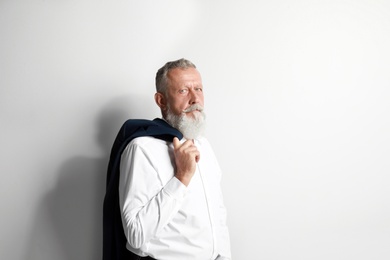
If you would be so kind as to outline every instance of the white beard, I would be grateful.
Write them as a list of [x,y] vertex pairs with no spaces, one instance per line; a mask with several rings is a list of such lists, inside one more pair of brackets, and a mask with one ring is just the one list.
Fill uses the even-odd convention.
[[[172,113],[169,107],[167,112],[166,119],[169,124],[180,131],[186,139],[195,139],[201,137],[204,133],[206,124],[205,119],[206,117],[202,107],[198,105],[194,105],[186,109],[181,115],[176,115]],[[198,110],[198,112],[193,112],[194,118],[187,116],[186,112],[194,111],[192,110]]]

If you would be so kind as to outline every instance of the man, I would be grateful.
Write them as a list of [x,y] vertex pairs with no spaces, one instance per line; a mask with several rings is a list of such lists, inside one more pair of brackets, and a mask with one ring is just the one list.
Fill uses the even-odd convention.
[[200,74],[193,63],[187,60],[182,59],[165,64],[157,73],[155,101],[161,110],[162,116],[165,122],[161,123],[179,130],[184,137],[181,141],[178,137],[171,137],[171,141],[153,137],[141,135],[131,140],[121,154],[119,170],[119,203],[127,250],[146,259],[173,260],[182,260],[231,259],[229,236],[226,224],[226,211],[223,203],[220,185],[221,172],[214,154],[208,142],[203,136],[205,123],[203,87]]

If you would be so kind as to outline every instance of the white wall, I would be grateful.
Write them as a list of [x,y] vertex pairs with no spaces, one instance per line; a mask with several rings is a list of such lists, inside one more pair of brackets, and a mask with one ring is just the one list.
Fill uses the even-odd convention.
[[381,0],[295,1],[205,1],[103,1],[81,0],[56,1],[42,0],[2,0],[0,4],[0,151],[2,180],[0,184],[1,222],[0,259],[58,260],[101,259],[102,213],[106,165],[111,144],[120,125],[127,118],[154,118],[160,114],[153,100],[155,71],[168,60],[186,57],[196,63],[204,78],[209,126],[208,133],[225,172],[223,186],[228,211],[234,259],[300,260],[390,259],[390,139],[389,135],[390,125],[390,3]]

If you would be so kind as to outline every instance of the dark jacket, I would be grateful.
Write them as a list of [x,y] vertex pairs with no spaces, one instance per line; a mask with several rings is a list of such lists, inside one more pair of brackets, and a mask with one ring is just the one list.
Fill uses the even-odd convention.
[[139,119],[141,120],[127,120],[122,126],[115,140],[112,148],[107,172],[106,191],[103,207],[103,260],[127,260],[138,259],[140,258],[126,249],[126,239],[123,228],[119,203],[119,195],[118,191],[119,181],[119,171],[121,156],[122,153],[131,140],[137,137],[146,136],[150,136],[170,142],[172,142],[174,137],[183,138],[182,134],[163,120],[159,119],[154,119],[153,121]]

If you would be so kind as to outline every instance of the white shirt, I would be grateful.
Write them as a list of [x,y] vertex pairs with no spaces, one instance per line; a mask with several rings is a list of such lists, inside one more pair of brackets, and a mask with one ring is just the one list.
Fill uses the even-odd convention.
[[161,260],[185,260],[231,259],[229,236],[226,224],[226,211],[223,201],[220,187],[221,171],[211,147],[205,138],[195,139],[195,144],[200,153],[200,160],[197,164],[197,169],[188,186],[180,182],[174,175],[174,159],[172,143],[150,137],[139,137],[131,141],[122,154],[120,169],[119,194],[120,205],[124,230],[127,238],[127,249],[141,256],[149,256]]

